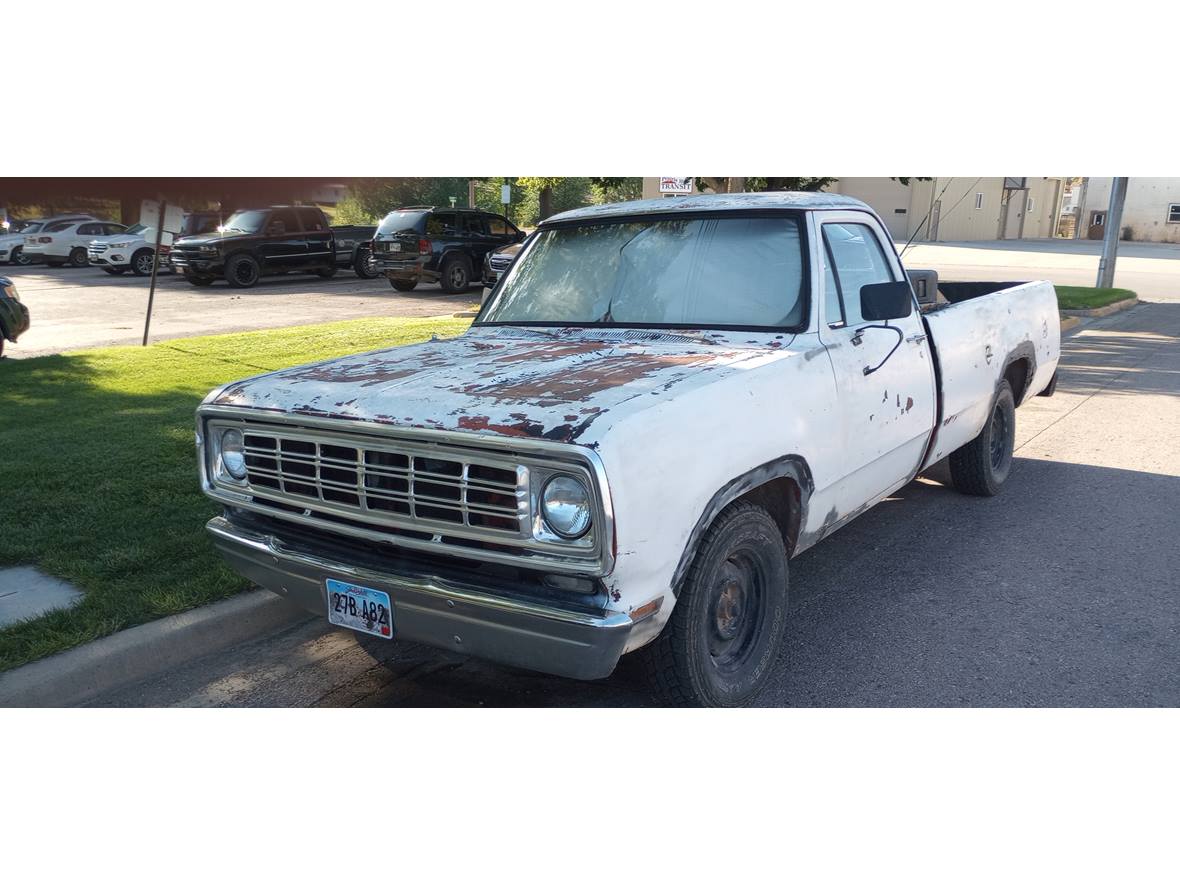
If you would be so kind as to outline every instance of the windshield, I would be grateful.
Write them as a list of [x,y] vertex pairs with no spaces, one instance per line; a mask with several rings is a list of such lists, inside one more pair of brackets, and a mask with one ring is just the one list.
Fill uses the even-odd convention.
[[421,211],[395,211],[388,214],[381,222],[377,234],[391,235],[406,232],[421,232],[421,223],[428,213]]
[[181,234],[186,236],[191,235],[196,235],[215,232],[220,224],[220,220],[218,216],[210,214],[208,215],[186,215],[183,220]]
[[688,328],[748,327],[785,328],[802,326],[806,307],[805,263],[798,221],[795,217],[716,217],[619,222],[542,230],[513,267],[480,323],[670,326]]
[[256,233],[260,232],[268,214],[266,210],[244,210],[233,214],[223,225],[222,230],[227,232]]
[[38,232],[43,226],[43,222],[12,222],[9,231],[11,233],[23,233],[28,234]]

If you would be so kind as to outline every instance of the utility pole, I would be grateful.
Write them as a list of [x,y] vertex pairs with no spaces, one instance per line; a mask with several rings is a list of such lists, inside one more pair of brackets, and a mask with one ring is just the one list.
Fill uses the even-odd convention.
[[1112,179],[1112,184],[1109,207],[1106,217],[1102,253],[1100,261],[1096,286],[1100,288],[1109,288],[1113,286],[1116,260],[1121,227],[1121,220],[1127,189],[1128,177],[1117,177]]

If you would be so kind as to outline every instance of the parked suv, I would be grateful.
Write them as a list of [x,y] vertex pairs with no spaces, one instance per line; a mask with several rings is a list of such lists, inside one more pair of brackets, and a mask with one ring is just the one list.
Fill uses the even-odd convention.
[[398,291],[410,291],[420,282],[439,282],[447,293],[465,292],[480,271],[486,253],[506,245],[523,241],[525,235],[503,216],[477,210],[418,206],[396,209],[383,219],[374,237],[373,254],[376,265]]
[[89,242],[96,237],[103,237],[121,233],[127,229],[123,224],[96,220],[72,220],[64,219],[48,222],[35,234],[26,235],[23,247],[23,255],[32,262],[43,261],[51,267],[59,267],[67,263],[75,267],[84,267],[88,265],[87,249]]
[[262,276],[293,271],[313,272],[326,279],[336,273],[335,241],[326,217],[320,208],[304,206],[277,206],[263,209],[246,209],[235,212],[214,233],[178,238],[171,252],[172,265],[194,286],[209,286],[215,279],[222,278],[232,287],[245,288],[254,286]]

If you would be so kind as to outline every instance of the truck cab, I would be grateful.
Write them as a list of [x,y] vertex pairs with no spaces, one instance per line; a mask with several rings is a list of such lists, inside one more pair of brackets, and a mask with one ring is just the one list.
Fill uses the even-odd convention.
[[583,208],[546,220],[498,281],[469,331],[460,336],[269,373],[212,391],[198,411],[203,489],[226,510],[208,524],[217,548],[242,574],[342,626],[383,638],[404,637],[519,666],[586,680],[609,675],[623,654],[638,653],[658,693],[673,703],[732,705],[750,702],[767,680],[786,634],[789,561],[930,468],[945,467],[954,486],[969,495],[995,496],[1011,473],[1016,407],[1034,394],[1052,391],[1061,338],[1051,284],[949,284],[923,313],[881,219],[860,201],[827,194],[766,193],[673,198]]

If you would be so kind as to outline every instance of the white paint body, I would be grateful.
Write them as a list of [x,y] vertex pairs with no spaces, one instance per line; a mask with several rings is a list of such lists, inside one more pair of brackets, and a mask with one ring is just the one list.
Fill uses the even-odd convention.
[[[617,555],[603,580],[611,592],[608,609],[628,613],[661,599],[658,613],[635,624],[625,650],[639,648],[657,635],[676,605],[674,576],[713,497],[736,479],[789,454],[805,461],[812,483],[794,554],[813,544],[910,481],[924,468],[980,434],[1010,354],[1032,348],[1037,365],[1019,401],[1044,390],[1056,370],[1060,341],[1055,294],[1049,282],[1029,283],[891,322],[904,336],[895,353],[871,376],[863,370],[884,360],[897,339],[890,330],[845,328],[825,314],[824,252],[817,247],[823,223],[865,223],[877,234],[895,280],[906,278],[880,218],[858,201],[831,196],[778,194],[688,198],[680,203],[689,209],[782,206],[803,211],[808,240],[811,308],[807,328],[798,333],[692,330],[631,335],[600,328],[523,329],[476,325],[463,336],[278,372],[228,386],[205,401],[212,407],[339,419],[342,430],[357,421],[410,433],[417,428],[510,450],[529,424],[530,446],[542,442],[591,448],[601,463],[607,487],[600,490],[613,514]],[[630,205],[630,212],[667,211],[672,201],[647,201]],[[563,216],[592,218],[610,214],[611,207],[593,207]],[[591,417],[570,430],[571,418]]]

